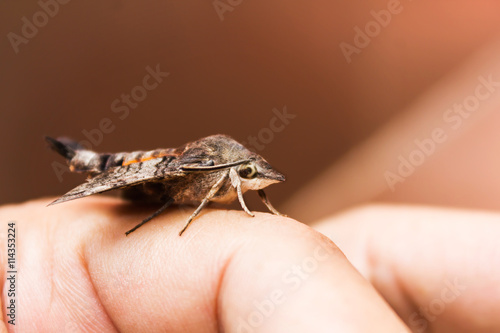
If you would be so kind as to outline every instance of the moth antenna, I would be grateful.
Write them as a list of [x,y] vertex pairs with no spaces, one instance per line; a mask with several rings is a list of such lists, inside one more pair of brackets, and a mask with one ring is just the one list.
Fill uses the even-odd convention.
[[229,168],[235,166],[250,162],[252,160],[250,159],[245,159],[247,160],[242,160],[240,161],[223,164],[212,166],[183,166],[180,168],[184,171],[212,171]]

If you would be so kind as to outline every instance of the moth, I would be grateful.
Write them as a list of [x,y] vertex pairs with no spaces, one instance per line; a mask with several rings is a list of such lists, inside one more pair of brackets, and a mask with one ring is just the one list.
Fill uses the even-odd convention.
[[124,197],[133,201],[162,203],[162,207],[124,234],[128,235],[161,213],[173,203],[197,204],[197,207],[178,234],[182,235],[189,225],[209,202],[230,203],[237,198],[243,210],[250,216],[255,216],[247,207],[242,194],[248,190],[257,190],[262,201],[273,214],[282,215],[270,203],[263,189],[272,184],[285,181],[285,176],[272,168],[270,164],[259,155],[249,150],[229,136],[219,134],[206,137],[183,145],[177,148],[155,149],[156,150],[113,153],[98,153],[84,148],[76,142],[66,138],[54,139],[46,136],[46,140],[52,149],[67,159],[70,171],[89,174],[86,182],[78,186],[48,205],[56,204],[120,188]]

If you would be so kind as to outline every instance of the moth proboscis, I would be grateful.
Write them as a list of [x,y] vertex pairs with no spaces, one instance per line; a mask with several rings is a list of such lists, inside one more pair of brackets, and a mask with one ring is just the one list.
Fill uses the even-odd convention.
[[127,235],[160,214],[173,203],[198,203],[197,207],[179,233],[181,235],[194,219],[209,202],[229,203],[238,198],[242,208],[250,217],[255,215],[247,208],[242,195],[248,190],[257,190],[262,201],[273,214],[281,215],[270,203],[263,189],[271,184],[285,181],[284,175],[273,169],[270,164],[259,155],[249,150],[229,136],[219,134],[206,137],[176,148],[157,149],[149,151],[143,151],[112,153],[98,153],[84,148],[76,142],[66,138],[46,138],[52,149],[65,157],[71,171],[86,173],[89,177],[86,182],[78,186],[48,205],[60,203],[116,189],[122,189],[124,197],[134,201],[157,202],[162,204],[161,208],[125,233]]

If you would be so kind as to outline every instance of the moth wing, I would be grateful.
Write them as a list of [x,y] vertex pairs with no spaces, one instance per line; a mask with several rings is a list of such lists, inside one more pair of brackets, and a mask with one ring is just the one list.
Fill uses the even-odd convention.
[[118,166],[110,169],[89,179],[84,183],[78,186],[48,205],[56,204],[115,189],[122,188],[146,182],[164,181],[182,175],[182,171],[178,171],[168,167],[168,163],[163,163],[163,158],[156,158],[145,162],[135,163],[124,166]]

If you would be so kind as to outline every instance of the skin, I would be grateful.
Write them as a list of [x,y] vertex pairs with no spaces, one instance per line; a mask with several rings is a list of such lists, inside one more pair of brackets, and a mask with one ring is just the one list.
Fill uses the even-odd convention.
[[369,205],[355,208],[337,216],[328,218],[315,225],[318,230],[331,238],[346,254],[349,260],[373,285],[414,332],[496,332],[500,330],[500,322],[498,315],[500,308],[500,267],[496,264],[500,259],[498,240],[500,229],[498,222],[500,214],[473,210],[433,208],[422,206]]
[[[311,228],[291,219],[259,212],[253,219],[241,211],[205,210],[181,238],[177,234],[192,210],[174,207],[126,238],[123,234],[152,209],[134,206],[115,199],[103,197],[90,197],[46,208],[51,199],[38,200],[16,205],[5,206],[0,209],[0,221],[16,220],[18,270],[18,331],[119,331],[218,332],[245,332],[242,322],[256,320],[251,332],[303,332],[311,329],[316,332],[353,331],[407,332],[404,324],[375,290],[354,268],[339,249],[327,238]],[[254,302],[268,306],[273,299],[276,308],[260,322]],[[2,250],[2,270],[5,266],[6,256]],[[363,313],[364,320],[360,321],[355,313]],[[5,288],[1,300],[6,301]],[[1,245],[5,249],[5,236]],[[5,270],[1,278],[5,282]]]
[[[500,309],[500,269],[491,263],[498,262],[500,253],[496,245],[500,231],[499,214],[409,206],[363,206],[324,220],[315,225],[320,232],[294,220],[259,212],[254,218],[247,217],[244,212],[206,209],[181,238],[177,234],[190,212],[182,207],[172,208],[128,237],[122,234],[151,208],[134,206],[113,198],[91,197],[47,208],[48,199],[1,207],[0,216],[1,221],[16,220],[18,276],[18,331],[67,331],[140,332],[144,331],[195,332],[244,332],[241,322],[256,320],[251,332],[308,332],[408,332],[401,319],[415,332],[490,332],[500,329],[497,313]],[[324,235],[330,237],[347,253],[347,257]],[[266,315],[259,323],[259,306]],[[6,291],[3,285],[2,298],[5,306]],[[2,252],[2,270],[7,256]],[[5,248],[5,233],[0,246]],[[5,282],[6,274],[4,269],[1,277]]]

